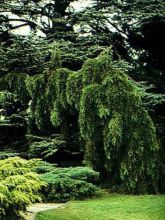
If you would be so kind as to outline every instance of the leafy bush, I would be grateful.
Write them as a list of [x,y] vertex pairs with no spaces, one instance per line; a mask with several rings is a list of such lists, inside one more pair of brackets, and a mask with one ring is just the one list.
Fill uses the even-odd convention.
[[47,183],[47,187],[43,189],[43,193],[45,196],[45,200],[50,202],[55,201],[65,202],[72,199],[81,199],[86,197],[90,197],[96,193],[97,187],[93,184],[91,183],[95,182],[95,184],[98,180],[99,174],[89,168],[85,167],[77,167],[75,168],[57,168],[52,172],[46,173],[42,175],[41,176],[41,180],[45,181]]
[[39,37],[38,37],[33,34],[31,34],[27,36],[19,36],[15,35],[9,45],[3,44],[0,45],[0,66],[2,73],[11,72],[23,73],[30,74],[35,74],[43,71],[45,63],[45,57],[49,54],[47,42]]
[[93,184],[85,182],[86,181],[76,180],[66,177],[59,178],[52,174],[49,174],[49,176],[47,175],[42,176],[42,178],[41,179],[47,182],[48,186],[44,189],[43,193],[45,196],[44,200],[47,201],[55,202],[57,201],[61,202],[65,202],[72,199],[81,199],[83,198],[92,196],[95,192],[96,190],[96,186],[93,185]]
[[0,151],[0,160],[9,158],[10,157],[15,157],[19,155],[20,154],[12,152],[8,151],[10,152],[6,151]]
[[[14,106],[14,105],[17,101],[16,95],[13,94],[7,91],[0,91],[0,111],[1,109],[0,114],[0,116],[3,116],[7,114],[8,110],[9,109],[10,109],[13,104],[13,108]],[[0,86],[1,88],[1,84],[0,82]],[[4,82],[3,83],[4,85]]]
[[30,147],[29,151],[30,157],[34,157],[47,158],[52,156],[56,154],[57,151],[65,146],[65,142],[60,135],[59,135],[54,138],[53,139],[49,138],[46,140],[45,140],[38,142],[33,142],[30,146]]
[[40,201],[42,199],[39,195],[39,191],[44,184],[44,182],[40,180],[38,174],[35,173],[30,171],[31,162],[34,163],[33,161],[28,161],[24,159],[22,159],[18,157],[12,157],[14,158],[3,159],[5,160],[0,160],[0,201],[1,205],[0,210],[0,219],[8,220],[12,220],[21,219],[21,211],[26,211],[26,206],[36,201]]
[[57,168],[53,170],[54,171],[50,173],[56,176],[56,177],[61,178],[67,177],[72,179],[76,179],[84,181],[91,183],[97,183],[99,179],[99,173],[95,171],[88,167],[73,167],[69,168]]
[[33,161],[33,164],[31,164],[31,169],[34,173],[35,172],[39,174],[42,174],[52,172],[56,169],[55,165],[49,163],[41,160],[39,159],[34,159],[30,161]]

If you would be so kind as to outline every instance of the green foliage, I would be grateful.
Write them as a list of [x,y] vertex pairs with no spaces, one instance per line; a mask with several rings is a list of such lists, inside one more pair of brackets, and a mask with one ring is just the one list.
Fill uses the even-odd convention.
[[39,176],[35,173],[30,170],[31,163],[26,160],[22,159],[18,157],[15,157],[6,159],[0,161],[0,202],[1,200],[0,217],[3,219],[9,219],[14,220],[20,218],[21,218],[21,211],[26,211],[26,206],[33,202],[38,201],[42,200],[41,199],[38,192],[44,184],[39,178]]
[[52,42],[54,43],[50,44],[49,52],[51,55],[50,61],[47,62],[47,66],[50,68],[48,69],[54,71],[55,69],[60,68],[62,64],[61,63],[61,55],[58,44],[56,42]]
[[12,157],[15,157],[20,155],[17,153],[15,153],[7,151],[0,151],[0,160],[5,159]]
[[98,180],[98,173],[86,167],[77,167],[75,168],[57,168],[55,169],[51,172],[41,175],[41,180],[45,181],[47,183],[47,187],[45,188],[44,189],[43,194],[45,195],[44,198],[47,201],[58,201],[65,202],[69,200],[77,199],[81,199],[86,197],[90,197],[95,194],[96,188],[97,190],[96,186],[91,183],[96,183]]
[[[9,0],[4,1],[0,2],[1,13],[0,18],[0,26],[1,24],[0,34],[4,34],[9,35],[11,30],[19,28],[23,26],[29,26],[32,34],[34,30],[35,31],[40,30],[41,34],[53,39],[74,39],[73,27],[69,14],[71,14],[71,10],[68,14],[67,10],[69,6],[70,2],[75,0],[67,0],[69,1],[61,0],[57,1],[57,2],[49,0],[48,1],[38,0],[37,1],[33,0],[28,0],[24,1],[18,0],[13,0],[12,2]],[[16,18],[10,17],[9,14],[13,14]],[[9,15],[5,13],[8,10]],[[12,22],[13,20],[18,22]],[[70,25],[67,25],[69,21]]]
[[56,201],[64,202],[75,199],[80,199],[93,196],[98,188],[94,185],[99,183],[99,173],[95,171],[88,167],[78,167],[62,168],[58,168],[53,165],[38,159],[33,159],[30,163],[30,168],[31,170],[40,174],[40,179],[45,182],[46,182],[46,187],[43,187],[41,193],[42,191],[42,196],[44,200],[44,201],[53,202],[58,202]]
[[[118,185],[126,190],[126,192],[136,193],[153,192],[157,191],[157,183],[158,179],[157,168],[158,145],[156,139],[156,132],[153,124],[148,114],[143,106],[141,98],[143,95],[143,91],[120,70],[114,68],[112,63],[108,55],[102,54],[98,58],[85,62],[84,66],[82,70],[83,76],[82,81],[83,85],[82,94],[80,100],[80,112],[79,116],[80,130],[82,135],[85,139],[87,144],[87,151],[89,155],[88,142],[93,143],[90,147],[90,152],[93,156],[92,161],[89,161],[90,165],[92,163],[93,167],[97,169],[103,169],[109,175],[111,183]],[[101,145],[103,149],[101,153],[100,151]],[[150,178],[150,184],[147,183]],[[98,138],[98,133],[101,138]]]
[[30,75],[42,72],[44,70],[45,64],[45,57],[49,55],[48,50],[49,47],[46,40],[40,38],[34,34],[30,34],[32,35],[22,36],[13,36],[13,37],[9,44],[5,44],[1,43],[0,46],[0,68],[2,72],[3,73],[7,73],[11,72],[20,73],[30,74]]
[[[5,123],[4,119],[8,119],[8,122],[10,121],[12,122],[17,121],[14,119],[18,118],[18,123],[20,122],[19,119],[22,116],[17,116],[17,113],[20,111],[19,107],[21,106],[20,102],[18,98],[15,94],[11,93],[6,90],[7,91],[0,91],[0,122]],[[7,117],[7,116],[11,116],[8,118]]]
[[66,69],[56,69],[49,77],[44,74],[37,75],[30,77],[27,78],[26,83],[28,91],[32,99],[30,107],[30,114],[31,120],[34,120],[37,127],[41,130],[45,130],[49,127],[50,121],[51,121],[54,126],[56,126],[63,122],[62,116],[63,110],[67,108],[66,95],[66,84],[67,78],[71,71],[70,71]]
[[80,71],[78,72],[73,72],[73,73],[69,75],[67,82],[66,93],[67,97],[67,101],[70,105],[75,106],[76,109],[80,108],[79,107],[79,102],[81,93],[82,85],[82,77]]
[[30,157],[43,158],[48,158],[55,155],[58,151],[59,150],[65,146],[65,142],[60,135],[56,137],[55,138],[42,141],[38,142],[34,142],[30,145],[29,149],[29,153]]
[[[68,77],[71,72],[72,71],[62,68],[64,69],[58,69],[54,71],[54,72],[49,79],[47,88],[46,89],[47,96],[50,101],[51,109],[51,121],[54,126],[57,126],[63,122],[64,122],[63,117],[62,119],[64,110],[66,110],[68,105],[67,106],[66,95],[66,82]],[[52,88],[53,86],[53,90]]]
[[61,178],[68,177],[72,179],[76,179],[85,181],[91,183],[98,183],[99,179],[99,173],[93,170],[89,167],[72,167],[70,168],[58,168],[54,169],[51,173],[60,178],[61,176]]
[[[29,115],[30,123],[33,123],[33,120],[39,130],[46,130],[48,126],[49,115],[48,104],[45,93],[46,78],[45,75],[41,74],[30,77],[27,77],[26,84],[28,92],[32,99],[29,109],[30,114]],[[43,95],[40,95],[41,94]]]
[[7,91],[0,91],[0,107],[1,109],[5,109],[10,105],[16,100],[16,96],[11,93]]
[[52,176],[45,175],[45,178],[42,178],[42,180],[46,181],[47,178],[47,183],[48,185],[44,192],[45,196],[45,200],[51,202],[49,201],[57,202],[57,201],[61,202],[65,202],[69,200],[80,199],[88,197],[90,197],[95,194],[95,192],[97,188],[93,185],[84,181],[78,180],[74,180],[66,177],[64,178],[55,178]]
[[13,73],[9,73],[4,76],[0,78],[0,86],[1,90],[5,90],[14,94],[23,104],[27,104],[28,98],[28,93],[27,91],[25,82],[27,75],[22,73],[15,73],[11,72]]
[[[0,18],[0,37],[1,41],[0,48],[0,90],[0,119],[3,124],[10,122],[21,122],[20,111],[25,110],[29,101],[29,109],[27,110],[29,126],[29,132],[51,134],[55,132],[62,133],[68,145],[70,144],[69,139],[76,134],[81,134],[86,146],[85,161],[108,178],[109,177],[112,184],[129,192],[137,193],[144,192],[156,192],[158,179],[157,164],[157,157],[158,147],[155,128],[146,110],[154,108],[158,111],[151,113],[158,127],[158,133],[162,147],[164,143],[164,119],[161,108],[165,97],[154,93],[164,93],[164,49],[163,44],[165,19],[164,15],[165,3],[159,0],[111,1],[93,0],[91,6],[82,12],[73,14],[69,7],[70,1],[56,1],[28,0],[23,2],[19,0],[7,1],[0,2],[1,13]],[[30,149],[33,156],[36,152],[46,157],[54,155],[63,143],[52,140],[47,142],[33,143]],[[35,31],[30,36],[19,36],[11,35],[10,31],[27,25],[33,30],[41,30],[46,36],[47,40],[38,37]],[[129,75],[133,76],[136,80],[144,80],[157,86],[148,88],[154,92],[148,95],[145,91],[122,72],[126,69]],[[93,58],[108,45],[113,45],[113,58],[118,61],[112,62],[112,52],[100,55],[97,59],[88,59],[80,70],[87,57]],[[72,30],[78,25],[78,35]],[[17,26],[13,21],[23,22]],[[10,17],[10,12],[16,16],[16,18]],[[53,40],[60,39],[59,45]],[[76,72],[60,67],[68,67]],[[7,114],[11,118],[4,118]],[[121,61],[124,57],[127,62]],[[162,168],[164,164],[160,162]],[[58,52],[60,47],[62,51]]]
[[42,160],[37,159],[34,159],[30,161],[34,161],[33,162],[30,167],[31,171],[34,172],[38,173],[39,174],[43,174],[47,173],[52,172],[55,170],[56,166],[47,162],[46,162]]
[[[41,122],[44,118],[43,112],[46,107],[51,113],[52,124],[56,127],[65,122],[65,111],[70,109],[77,110],[79,117],[79,124],[80,132],[86,144],[86,151],[85,155],[86,163],[90,165],[96,170],[101,171],[102,175],[108,176],[109,180],[112,185],[123,189],[124,192],[134,193],[157,192],[158,180],[158,152],[159,148],[156,138],[156,132],[152,121],[143,105],[142,99],[146,94],[142,88],[138,87],[136,83],[129,78],[121,69],[116,68],[116,63],[113,64],[109,50],[105,51],[97,58],[87,60],[82,69],[77,72],[68,71],[67,69],[57,69],[49,78],[44,75],[29,77],[29,82],[27,83],[32,100],[33,110],[30,111],[34,115],[36,122]],[[44,95],[41,97],[38,91],[42,91]],[[42,101],[47,103],[43,106]],[[46,116],[46,120],[50,119]]]

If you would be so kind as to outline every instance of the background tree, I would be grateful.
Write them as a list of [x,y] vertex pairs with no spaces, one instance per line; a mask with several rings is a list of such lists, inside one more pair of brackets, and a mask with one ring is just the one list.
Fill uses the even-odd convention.
[[[50,37],[51,35],[54,39],[65,38],[73,38],[74,33],[73,32],[73,28],[71,24],[68,20],[69,19],[70,11],[66,11],[70,4],[74,0],[61,0],[57,1],[53,0],[46,1],[40,0],[27,0],[23,1],[19,0],[12,1],[8,0],[0,2],[0,11],[1,19],[2,35],[1,33],[2,38],[8,35],[9,31],[25,26],[29,26],[33,30],[37,28],[47,36]],[[18,24],[10,22],[22,22]],[[11,15],[12,12],[12,17]]]
[[[79,123],[81,134],[85,140],[86,144],[86,152],[85,154],[87,162],[104,175],[108,176],[112,185],[123,189],[127,192],[140,193],[147,191],[158,190],[154,187],[157,185],[158,178],[156,169],[157,165],[158,145],[156,141],[156,135],[154,126],[148,114],[143,106],[141,98],[143,96],[143,92],[138,88],[134,82],[127,78],[127,77],[121,70],[114,67],[109,55],[107,54],[102,54],[97,58],[86,61],[82,69],[79,73],[82,81],[81,88],[78,82],[75,86],[79,88],[80,100],[75,99],[74,101],[78,107],[79,115]],[[75,75],[71,75],[68,82],[68,94],[71,94],[73,88],[72,81]],[[152,162],[146,162],[148,155],[146,153],[147,151],[149,155],[153,155]],[[149,178],[151,184],[149,187],[148,183]],[[68,96],[69,101],[71,96]],[[145,133],[145,138],[143,135]]]
[[[148,108],[157,128],[157,132],[161,145],[161,157],[162,157],[164,150],[165,116],[163,110],[165,106],[164,95],[160,95],[165,93],[165,67],[164,63],[165,53],[165,47],[164,43],[165,33],[165,18],[164,14],[165,8],[165,3],[161,0],[145,0],[135,1],[137,0],[129,1],[108,1],[110,0],[102,1],[92,1],[94,6],[89,8],[82,13],[77,13],[77,20],[81,24],[82,32],[87,31],[88,33],[87,40],[90,39],[90,41],[99,45],[113,45],[114,54],[113,54],[114,58],[118,60],[123,59],[129,63],[128,74],[138,82],[144,81],[148,87],[148,91],[153,94],[144,98],[148,104]],[[160,159],[164,171],[164,158]]]
[[[63,68],[57,68],[50,76],[40,75],[27,78],[27,86],[32,100],[31,113],[37,127],[41,130],[47,129],[46,123],[51,122],[53,126],[57,128],[62,127],[61,133],[67,137],[71,132],[62,128],[67,122],[69,116],[70,120],[72,114],[78,114],[78,123],[81,136],[84,140],[86,146],[85,155],[87,164],[100,171],[104,179],[109,179],[112,185],[118,187],[126,192],[132,193],[157,192],[158,188],[158,152],[159,148],[156,139],[156,131],[151,119],[148,114],[143,105],[142,98],[145,94],[145,91],[138,87],[135,82],[130,80],[120,69],[116,68],[111,59],[110,54],[106,53],[94,59],[87,60],[82,69],[77,72],[73,72]],[[42,92],[42,97],[39,96],[38,91]],[[71,119],[69,123],[74,123]],[[76,120],[73,125],[76,126]]]

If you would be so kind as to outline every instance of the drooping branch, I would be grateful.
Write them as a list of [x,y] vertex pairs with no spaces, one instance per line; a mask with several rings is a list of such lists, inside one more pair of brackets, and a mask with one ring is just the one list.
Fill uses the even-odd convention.
[[6,22],[22,22],[25,24],[21,24],[16,26],[12,26],[11,29],[13,29],[20,28],[20,27],[29,25],[31,29],[35,29],[37,28],[42,31],[42,32],[46,34],[47,33],[46,30],[37,23],[33,21],[25,19],[19,18],[8,18],[7,17]]
[[21,24],[16,26],[12,26],[11,29],[12,30],[16,29],[29,25],[28,23],[23,23],[25,24]]

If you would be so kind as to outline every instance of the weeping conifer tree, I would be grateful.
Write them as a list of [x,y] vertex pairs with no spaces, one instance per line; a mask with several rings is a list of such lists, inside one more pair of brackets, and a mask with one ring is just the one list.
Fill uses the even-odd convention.
[[116,69],[113,65],[111,58],[108,54],[104,53],[97,58],[86,61],[83,67],[78,73],[74,73],[70,75],[67,84],[67,94],[68,102],[75,105],[79,113],[79,123],[81,134],[86,143],[86,150],[85,155],[86,163],[107,176],[114,187],[119,187],[125,191],[131,193],[157,192],[158,172],[157,160],[158,148],[155,128],[151,119],[148,113],[143,106],[142,97],[144,92],[125,74],[120,69]]
[[[104,52],[97,58],[87,60],[80,71],[74,72],[62,68],[58,68],[48,76],[44,75],[29,78],[27,82],[29,92],[32,98],[32,113],[37,125],[40,129],[44,128],[44,120],[51,122],[56,127],[65,124],[66,119],[65,115],[76,111],[78,115],[78,122],[81,136],[84,140],[85,144],[85,160],[86,164],[101,172],[102,176],[107,179],[115,188],[119,187],[122,190],[128,193],[149,193],[157,192],[158,172],[157,158],[159,147],[156,138],[156,132],[152,121],[148,113],[143,106],[142,99],[144,91],[137,86],[135,82],[130,79],[121,69],[115,67],[110,56],[109,52]],[[43,97],[37,93],[42,90]]]

